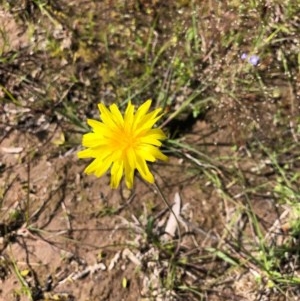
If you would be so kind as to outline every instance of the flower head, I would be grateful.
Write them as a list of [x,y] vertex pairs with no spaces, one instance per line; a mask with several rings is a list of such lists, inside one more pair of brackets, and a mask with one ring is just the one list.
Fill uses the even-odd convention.
[[93,131],[83,136],[82,144],[86,149],[78,152],[78,158],[94,158],[91,164],[87,166],[84,172],[88,174],[94,174],[100,178],[111,166],[111,180],[110,184],[112,188],[117,188],[124,173],[127,188],[132,188],[135,168],[141,174],[142,178],[151,183],[154,183],[154,178],[147,165],[147,161],[153,162],[157,159],[164,160],[168,158],[157,148],[162,145],[161,140],[166,139],[166,137],[162,130],[157,128],[153,129],[153,126],[161,116],[161,109],[159,108],[149,113],[148,111],[151,105],[151,100],[147,100],[134,113],[134,106],[129,102],[123,117],[115,103],[108,108],[101,103],[98,106],[102,122],[91,119],[87,119],[87,123],[91,126]]
[[255,55],[251,55],[249,58],[249,62],[254,66],[258,65],[260,58],[259,57]]

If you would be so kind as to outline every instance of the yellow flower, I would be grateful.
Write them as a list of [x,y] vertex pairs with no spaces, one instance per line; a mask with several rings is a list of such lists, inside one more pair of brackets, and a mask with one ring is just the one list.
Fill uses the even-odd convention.
[[108,108],[101,103],[98,106],[102,122],[90,119],[86,121],[92,128],[93,132],[83,135],[82,145],[87,149],[78,152],[78,158],[94,158],[93,162],[83,171],[88,174],[94,174],[100,178],[111,166],[111,178],[110,187],[117,188],[124,173],[127,188],[132,188],[135,168],[139,171],[143,179],[151,183],[154,183],[154,178],[147,165],[147,161],[153,162],[157,159],[164,160],[168,159],[158,148],[162,144],[160,140],[167,139],[162,130],[157,128],[153,129],[152,127],[162,115],[158,115],[161,111],[160,108],[148,113],[152,100],[148,100],[141,105],[134,114],[134,106],[129,102],[123,117],[115,103]]

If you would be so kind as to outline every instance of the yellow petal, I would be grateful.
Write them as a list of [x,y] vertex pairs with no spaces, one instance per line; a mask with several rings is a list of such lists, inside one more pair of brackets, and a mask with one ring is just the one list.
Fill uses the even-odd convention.
[[129,163],[125,161],[124,167],[125,181],[127,188],[130,189],[133,187],[134,172],[134,168],[133,168],[128,164]]
[[134,126],[135,126],[140,122],[141,118],[145,116],[149,109],[151,105],[152,101],[149,99],[140,106],[137,111],[134,118]]
[[105,145],[101,146],[93,148],[89,148],[78,152],[78,154],[77,154],[79,158],[97,158],[101,160],[103,160],[108,157],[111,156],[111,149],[109,146]]
[[102,136],[98,134],[92,133],[88,133],[84,135],[83,134],[82,144],[83,146],[88,147],[96,147],[102,145],[107,145],[108,141],[107,139]]
[[154,178],[149,169],[144,158],[137,156],[137,168],[142,177],[142,178],[150,183],[154,183]]
[[103,160],[100,160],[96,158],[96,159],[93,160],[92,163],[87,166],[84,171],[86,174],[90,174],[94,173],[97,168],[98,168],[102,161]]
[[93,131],[100,132],[101,132],[106,129],[106,127],[102,122],[95,120],[91,119],[87,119],[87,121],[88,125],[92,127]]
[[113,119],[118,126],[123,126],[124,122],[123,116],[122,115],[118,108],[115,104],[114,104],[110,106],[110,110],[112,114],[113,118]]
[[161,146],[162,142],[158,140],[162,140],[166,139],[166,137],[164,133],[163,133],[161,129],[152,129],[145,132],[147,133],[144,134],[140,133],[139,135],[141,136],[139,139],[140,142],[144,144],[150,144],[158,146]]
[[134,115],[134,105],[131,104],[131,101],[129,101],[125,112],[124,119],[124,127],[126,131],[129,131],[132,127]]
[[122,177],[123,171],[123,162],[121,161],[117,161],[113,163],[111,171],[111,184],[110,184],[112,188],[117,188],[119,185],[120,181]]
[[104,124],[112,129],[117,129],[117,124],[116,124],[112,114],[101,102],[98,106],[99,109],[101,114],[100,115],[101,118]]
[[141,118],[140,122],[135,125],[136,133],[137,134],[138,134],[144,130],[151,129],[151,127],[163,116],[161,115],[157,116],[157,115],[161,110],[160,108],[148,114]]
[[101,164],[98,164],[98,165],[94,173],[96,177],[100,177],[104,175],[107,171],[108,170],[112,163],[113,162],[109,159],[111,158],[107,158],[107,159],[101,162]]
[[86,150],[79,151],[77,154],[78,158],[91,158],[92,156],[92,154],[91,149],[84,149]]
[[159,159],[163,161],[167,161],[168,159],[168,157],[163,154],[159,149],[151,145],[141,145],[137,151],[137,156],[144,158],[145,160],[153,162],[157,160],[155,159]]
[[136,158],[135,151],[131,148],[130,148],[127,150],[126,157],[127,160],[126,160],[131,168],[134,169],[136,165]]
[[120,149],[116,150],[113,150],[113,153],[112,151],[110,156],[112,161],[118,161],[122,160],[123,156],[123,151]]

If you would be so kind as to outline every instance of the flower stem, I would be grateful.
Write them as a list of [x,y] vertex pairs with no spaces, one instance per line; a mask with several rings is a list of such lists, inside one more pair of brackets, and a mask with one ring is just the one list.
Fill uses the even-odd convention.
[[170,212],[172,213],[176,221],[178,230],[178,243],[175,251],[173,257],[175,257],[178,252],[180,248],[181,236],[182,238],[181,234],[179,221],[171,206],[166,198],[162,192],[162,191],[156,182],[154,182],[154,186],[155,186],[160,196]]

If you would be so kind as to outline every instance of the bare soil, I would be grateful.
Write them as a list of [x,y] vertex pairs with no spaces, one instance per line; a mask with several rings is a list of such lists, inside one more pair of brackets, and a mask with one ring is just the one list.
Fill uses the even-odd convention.
[[[2,222],[7,229],[2,238],[2,256],[3,264],[8,257],[16,266],[10,268],[8,273],[2,276],[1,300],[26,300],[24,295],[18,299],[15,293],[22,288],[15,267],[23,274],[27,284],[37,292],[35,300],[53,294],[59,294],[75,300],[140,300],[142,292],[149,293],[145,287],[145,278],[149,272],[147,266],[138,264],[124,255],[126,249],[138,256],[144,243],[146,250],[145,233],[141,234],[143,227],[147,227],[147,219],[151,216],[159,216],[157,223],[165,224],[167,213],[161,215],[165,207],[155,187],[147,184],[137,178],[134,189],[130,192],[123,187],[113,192],[109,187],[109,174],[101,179],[85,176],[82,171],[87,162],[79,162],[76,156],[76,147],[66,152],[49,141],[41,141],[33,134],[15,130],[6,134],[1,141],[2,172],[1,182],[4,198],[2,206]],[[189,230],[193,232],[193,243],[203,248],[216,244],[212,237],[220,235],[228,222],[231,204],[224,203],[216,187],[212,186],[198,169],[171,155],[169,163],[152,166],[158,183],[171,205],[176,192],[180,193],[185,214],[191,225],[190,229],[182,229],[183,233]],[[236,156],[237,152],[232,150],[230,139],[232,132],[231,126],[223,127],[221,131],[213,133],[213,128],[223,120],[223,112],[214,112],[202,120],[197,121],[186,139],[204,150],[211,157]],[[270,198],[258,195],[250,201],[257,215],[267,230],[278,217],[278,210]],[[256,158],[245,157],[240,163],[242,170],[249,170],[256,165]],[[181,248],[192,248],[191,239],[187,233]],[[238,184],[230,187],[230,193],[237,194],[242,192]],[[227,171],[216,168],[215,172],[220,172],[225,182]],[[29,220],[21,220],[17,217],[11,221],[13,215],[18,216],[27,216]],[[120,257],[110,270],[109,267],[116,255]],[[249,177],[249,181],[262,181]],[[128,284],[122,287],[125,278]],[[48,129],[50,135],[52,125]]]

